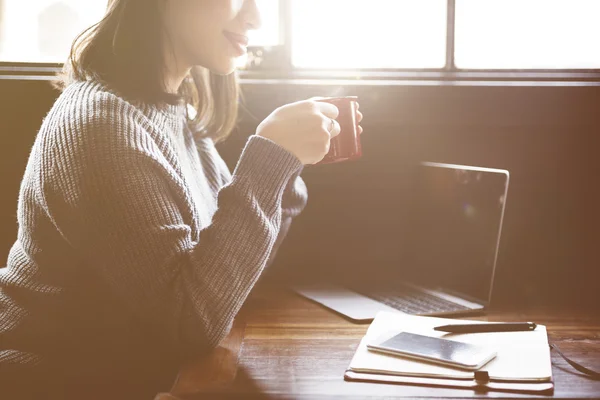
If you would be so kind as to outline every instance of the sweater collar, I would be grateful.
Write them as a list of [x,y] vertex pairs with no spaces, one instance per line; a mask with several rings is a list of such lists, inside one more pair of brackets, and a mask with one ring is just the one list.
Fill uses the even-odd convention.
[[161,129],[168,130],[172,132],[178,132],[182,130],[187,120],[186,104],[183,101],[177,104],[165,104],[159,105],[145,104],[141,104],[140,108],[147,117]]
[[176,103],[151,104],[140,101],[133,101],[124,97],[117,90],[102,82],[96,81],[93,83],[103,90],[113,94],[128,102],[140,110],[145,115],[161,130],[167,130],[173,132],[177,132],[181,131],[187,122],[188,116],[186,101],[182,100]]

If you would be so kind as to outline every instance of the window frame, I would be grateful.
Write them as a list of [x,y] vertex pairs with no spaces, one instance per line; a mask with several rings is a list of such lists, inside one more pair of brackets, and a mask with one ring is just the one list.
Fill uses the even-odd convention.
[[[279,0],[280,26],[280,45],[267,47],[249,47],[250,58],[260,55],[261,63],[260,67],[253,66],[239,71],[239,75],[242,80],[284,81],[289,80],[343,80],[348,83],[355,81],[430,81],[444,83],[455,81],[532,82],[595,82],[600,82],[600,68],[596,69],[459,69],[455,64],[455,12],[456,0],[448,0],[447,25],[446,64],[443,68],[421,69],[340,69],[333,70],[296,68],[292,66],[291,32],[292,0]],[[0,79],[51,79],[62,69],[62,63],[0,62]]]

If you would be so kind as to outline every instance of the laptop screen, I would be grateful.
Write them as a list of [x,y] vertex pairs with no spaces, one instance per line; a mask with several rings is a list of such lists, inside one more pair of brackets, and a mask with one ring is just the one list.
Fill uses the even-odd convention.
[[410,275],[415,281],[429,287],[436,287],[459,294],[485,304],[489,301],[491,291],[508,185],[508,171],[428,163],[423,163],[417,170],[413,195],[414,202],[410,219],[410,232],[408,236],[408,260],[406,272],[410,271]]

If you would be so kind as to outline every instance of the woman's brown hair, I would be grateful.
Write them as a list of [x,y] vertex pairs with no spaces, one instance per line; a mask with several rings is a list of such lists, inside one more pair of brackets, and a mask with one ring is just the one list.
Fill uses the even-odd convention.
[[110,0],[106,14],[100,22],[87,29],[75,39],[68,59],[54,86],[62,90],[74,81],[96,80],[109,86],[128,99],[157,105],[184,101],[191,105],[197,112],[189,124],[197,136],[211,136],[216,142],[226,138],[234,128],[237,120],[239,91],[235,74],[224,76],[216,75],[199,66],[193,68],[182,84],[177,95],[167,93],[164,81],[164,68],[163,41],[167,38],[162,23],[160,2],[165,0]]

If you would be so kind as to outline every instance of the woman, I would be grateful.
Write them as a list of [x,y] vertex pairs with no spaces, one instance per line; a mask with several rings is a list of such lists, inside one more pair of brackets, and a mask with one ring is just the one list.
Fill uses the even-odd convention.
[[18,209],[19,235],[9,255],[7,268],[0,273],[0,378],[5,380],[0,392],[5,395],[10,388],[23,397],[31,388],[42,390],[44,397],[103,397],[103,387],[115,392],[168,390],[182,361],[210,352],[228,332],[234,318],[289,227],[292,218],[299,214],[306,204],[306,187],[299,176],[304,165],[320,161],[328,150],[330,138],[340,133],[334,105],[307,100],[281,107],[263,121],[248,142],[232,175],[213,145],[228,136],[236,120],[238,95],[234,67],[237,58],[246,52],[247,32],[261,25],[255,0],[112,0],[104,20],[76,40],[62,80],[63,91],[43,123],[31,153],[21,188]]

